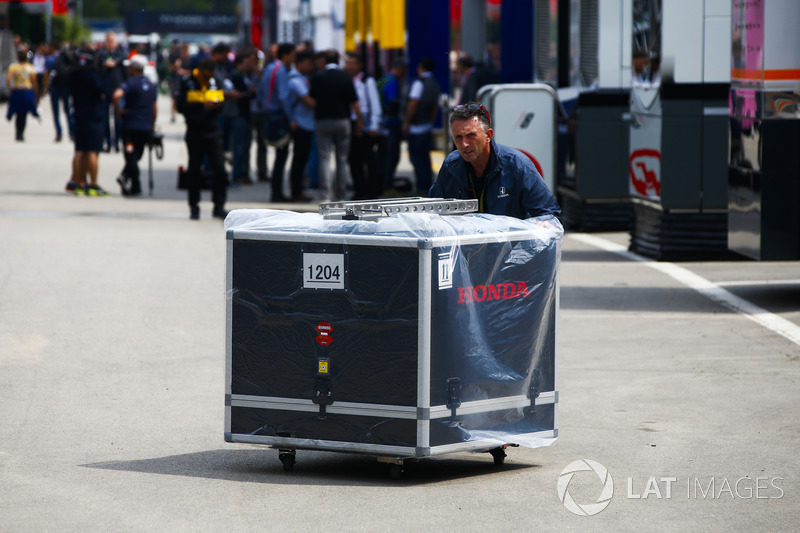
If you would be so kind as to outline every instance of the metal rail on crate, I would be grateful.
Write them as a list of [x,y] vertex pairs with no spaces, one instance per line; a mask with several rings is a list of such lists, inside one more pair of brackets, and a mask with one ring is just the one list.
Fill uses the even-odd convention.
[[424,213],[444,215],[452,215],[478,212],[478,201],[474,199],[468,200],[411,197],[409,198],[354,201],[328,202],[319,204],[319,212],[326,219],[359,220],[375,220],[379,218],[386,217],[401,213]]

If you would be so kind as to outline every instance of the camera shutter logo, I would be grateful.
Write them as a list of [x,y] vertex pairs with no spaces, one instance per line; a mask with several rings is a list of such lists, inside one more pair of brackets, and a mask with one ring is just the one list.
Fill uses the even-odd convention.
[[[559,498],[565,507],[571,512],[577,515],[584,516],[592,516],[597,514],[604,510],[610,503],[613,495],[613,480],[610,474],[606,468],[598,462],[588,459],[583,459],[569,464],[561,473],[558,482],[557,487]],[[582,471],[594,471],[597,475],[603,487],[596,503],[579,504],[574,501],[569,492],[569,485],[575,473]]]

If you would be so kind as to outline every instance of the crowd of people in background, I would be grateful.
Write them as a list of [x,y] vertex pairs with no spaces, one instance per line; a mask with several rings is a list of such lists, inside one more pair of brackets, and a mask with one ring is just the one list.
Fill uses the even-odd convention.
[[[441,88],[433,75],[434,59],[427,57],[415,65],[416,77],[408,79],[409,65],[399,56],[392,61],[386,74],[368,75],[361,55],[349,53],[342,57],[336,50],[314,50],[311,44],[276,44],[264,52],[254,47],[233,48],[223,42],[210,47],[199,45],[192,54],[190,44],[175,41],[163,53],[162,81],[172,96],[171,122],[182,113],[187,124],[186,142],[190,158],[186,176],[191,217],[199,218],[199,192],[207,178],[214,192],[214,215],[224,217],[225,188],[271,181],[271,195],[263,201],[288,202],[374,198],[402,193],[393,191],[402,142],[406,139],[415,179],[406,194],[426,196],[434,178],[431,165],[432,133],[440,108]],[[153,56],[136,45],[123,45],[111,31],[102,43],[78,46],[54,43],[31,48],[18,43],[19,59],[9,70],[7,82],[12,91],[8,117],[16,116],[16,140],[23,142],[27,114],[38,117],[39,100],[49,95],[57,143],[67,137],[75,143],[75,156],[66,190],[79,195],[104,196],[109,194],[97,184],[98,153],[123,150],[125,162],[118,180],[123,196],[141,196],[138,162],[155,128],[157,83],[143,74]],[[458,60],[456,74],[463,100],[472,100],[479,85],[472,59],[466,55]],[[201,102],[210,86],[216,96],[210,106]],[[273,150],[272,169],[267,169],[267,150]]]

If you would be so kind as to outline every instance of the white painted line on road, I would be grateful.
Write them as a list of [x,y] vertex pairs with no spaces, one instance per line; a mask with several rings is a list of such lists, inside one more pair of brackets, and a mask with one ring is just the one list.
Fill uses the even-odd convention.
[[775,285],[800,285],[800,279],[787,279],[785,280],[747,280],[731,281],[717,282],[716,284],[723,287],[734,286],[752,286]]
[[653,261],[630,252],[625,246],[589,234],[575,233],[567,236],[583,243],[644,264],[671,277],[684,285],[780,335],[800,346],[800,327],[789,321],[741,298],[723,288],[717,283],[712,282],[688,270],[673,263]]

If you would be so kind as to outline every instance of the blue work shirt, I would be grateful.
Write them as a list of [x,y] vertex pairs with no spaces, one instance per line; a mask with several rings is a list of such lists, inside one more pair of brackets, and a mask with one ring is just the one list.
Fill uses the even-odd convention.
[[[276,60],[265,68],[258,89],[258,98],[262,109],[267,112],[275,110],[282,109],[290,121],[295,120],[289,86],[288,71],[281,61]],[[273,73],[276,68],[274,85],[271,92],[270,89]]]
[[153,106],[157,97],[156,88],[150,80],[143,75],[138,75],[129,79],[120,86],[124,93],[124,106],[121,106],[124,111],[122,115],[122,123],[124,129],[139,131],[151,131],[153,124]]
[[292,70],[289,75],[289,88],[293,104],[294,120],[296,120],[300,128],[306,131],[315,131],[315,126],[314,109],[306,106],[300,99],[304,96],[309,94],[310,81],[296,70]]
[[511,216],[522,219],[550,214],[558,217],[561,212],[559,205],[530,159],[518,150],[499,144],[492,140],[490,158],[486,172],[486,183],[483,192],[471,195],[470,175],[473,171],[471,165],[465,161],[457,150],[450,153],[444,162],[438,174],[437,180],[430,189],[429,196],[433,198],[444,198],[465,199],[478,198],[483,207],[482,211],[491,214]]

